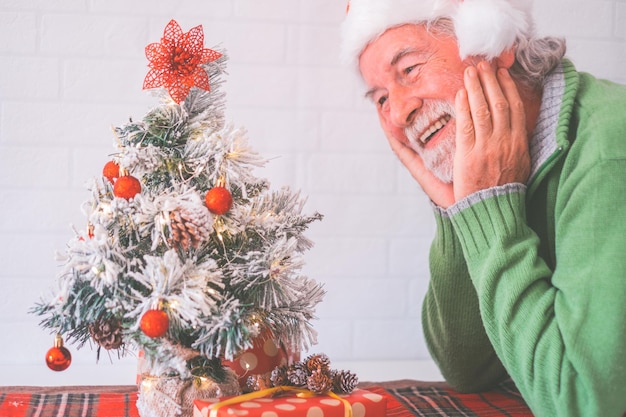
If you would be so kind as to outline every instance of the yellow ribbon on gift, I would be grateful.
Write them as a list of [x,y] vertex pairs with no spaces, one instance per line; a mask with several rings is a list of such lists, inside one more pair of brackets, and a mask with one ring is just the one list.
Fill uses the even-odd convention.
[[[217,417],[217,413],[220,408],[256,399],[263,398],[282,391],[295,392],[298,397],[303,398],[310,398],[319,395],[309,390],[290,386],[277,386],[279,387],[274,387],[236,396],[226,400],[221,401],[210,406],[210,412],[209,417]],[[324,394],[340,401],[344,404],[344,417],[353,417],[352,408],[349,401],[330,391]]]

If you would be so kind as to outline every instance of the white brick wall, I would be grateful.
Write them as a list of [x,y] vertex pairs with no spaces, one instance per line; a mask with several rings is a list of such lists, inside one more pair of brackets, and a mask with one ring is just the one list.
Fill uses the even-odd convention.
[[[144,45],[159,40],[164,26],[173,17],[186,29],[203,24],[207,46],[223,45],[231,56],[226,87],[228,95],[228,118],[248,128],[252,145],[267,157],[276,157],[262,173],[276,186],[291,185],[309,197],[308,208],[326,214],[323,222],[314,225],[308,234],[317,244],[307,256],[307,274],[324,283],[329,294],[318,310],[319,345],[311,351],[327,353],[335,363],[348,364],[365,379],[438,378],[424,344],[420,326],[420,305],[428,280],[427,253],[434,227],[428,202],[387,148],[370,104],[364,103],[352,72],[338,65],[339,26],[346,6],[343,0],[0,0],[0,266],[0,283],[4,294],[0,307],[0,384],[64,384],[134,383],[134,359],[102,358],[96,367],[95,352],[87,348],[77,352],[73,347],[74,363],[66,373],[54,374],[44,366],[43,357],[53,338],[37,326],[38,318],[26,313],[37,298],[51,286],[57,270],[53,252],[61,250],[71,234],[70,224],[85,226],[79,205],[87,198],[84,181],[98,174],[112,149],[111,125],[122,124],[130,116],[141,117],[156,101],[140,89],[146,72]],[[542,0],[535,5],[538,29],[543,33],[567,36],[570,54],[580,68],[619,82],[626,82],[626,0]]]

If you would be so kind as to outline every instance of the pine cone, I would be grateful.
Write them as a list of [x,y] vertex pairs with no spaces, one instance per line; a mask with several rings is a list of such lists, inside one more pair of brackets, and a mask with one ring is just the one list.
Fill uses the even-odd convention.
[[318,395],[323,394],[329,391],[333,388],[333,380],[328,372],[319,369],[314,371],[313,371],[307,379],[307,388],[311,391]]
[[290,384],[297,387],[301,387],[306,386],[307,382],[308,374],[306,367],[300,362],[298,362],[288,367],[287,372],[287,376]]
[[113,319],[114,320],[98,320],[88,325],[88,329],[91,336],[96,343],[107,350],[116,349],[120,348],[123,343],[121,328],[117,321]]
[[180,207],[170,212],[170,244],[176,244],[185,250],[192,248],[198,248],[202,243],[208,239],[211,229],[212,223],[210,214],[207,208],[203,206],[188,205],[185,207]]
[[253,392],[263,390],[271,387],[270,378],[269,374],[261,374],[259,375],[252,375],[247,377],[245,381],[245,388],[246,392]]
[[279,366],[272,370],[270,377],[270,381],[272,386],[274,387],[286,385],[289,385],[290,383],[286,366]]
[[303,362],[306,366],[310,374],[311,373],[316,370],[329,371],[330,367],[330,361],[327,355],[323,354],[315,354],[307,357]]
[[349,394],[356,388],[358,381],[357,375],[349,371],[342,370],[334,373],[333,378],[333,392],[340,394]]

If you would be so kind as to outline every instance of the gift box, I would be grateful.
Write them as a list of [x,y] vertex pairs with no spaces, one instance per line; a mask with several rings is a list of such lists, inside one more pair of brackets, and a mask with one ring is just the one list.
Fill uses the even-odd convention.
[[299,354],[288,349],[274,340],[271,333],[266,332],[254,339],[252,348],[244,351],[240,354],[232,361],[223,360],[223,364],[233,370],[237,375],[243,388],[247,387],[247,378],[251,376],[258,376],[269,375],[272,370],[278,367],[288,365],[299,360]]
[[[355,417],[386,417],[386,397],[366,390],[357,389],[348,395],[298,395],[294,393],[289,393],[276,397],[267,397],[253,398],[255,393],[249,394],[224,401],[219,399],[211,400],[194,400],[194,417],[218,417],[235,416],[258,417],[345,417],[351,415]],[[231,405],[229,400],[235,400]],[[352,413],[346,412],[351,409]]]

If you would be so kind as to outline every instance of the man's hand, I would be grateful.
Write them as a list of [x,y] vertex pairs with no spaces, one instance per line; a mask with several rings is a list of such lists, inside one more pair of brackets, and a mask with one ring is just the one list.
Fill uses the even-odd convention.
[[484,60],[475,67],[467,67],[464,76],[465,88],[458,92],[455,103],[456,111],[456,150],[453,165],[453,184],[446,184],[434,176],[424,165],[420,156],[400,138],[396,137],[393,132],[398,130],[387,124],[383,117],[378,117],[392,150],[433,202],[441,207],[446,208],[475,192],[495,186],[516,182],[526,183],[530,172],[530,162],[524,105],[515,83],[506,69],[501,68],[496,71]]
[[495,186],[516,182],[526,183],[530,172],[530,162],[524,105],[516,85],[506,69],[501,68],[496,71],[484,60],[475,67],[467,67],[464,76],[465,89],[460,90],[456,97],[456,151],[454,161],[453,181],[455,202],[477,191]]
[[386,123],[382,117],[380,117],[380,122],[391,148],[401,162],[409,171],[413,177],[420,185],[424,191],[434,203],[441,207],[446,208],[454,203],[454,196],[452,184],[447,184],[443,182],[436,177],[425,167],[421,158],[412,148],[407,145],[400,139],[394,136],[393,131]]

